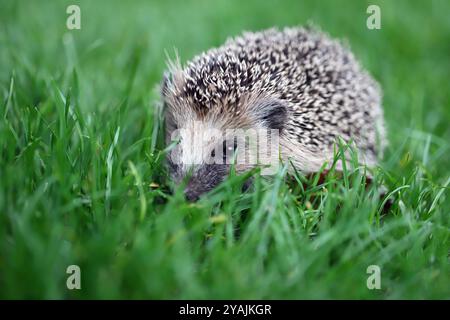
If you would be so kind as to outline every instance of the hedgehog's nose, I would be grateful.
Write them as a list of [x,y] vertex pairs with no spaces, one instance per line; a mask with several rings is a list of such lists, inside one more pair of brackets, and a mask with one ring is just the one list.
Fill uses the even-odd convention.
[[193,190],[188,187],[184,190],[184,192],[186,199],[190,202],[194,202],[198,200],[199,200],[199,193]]

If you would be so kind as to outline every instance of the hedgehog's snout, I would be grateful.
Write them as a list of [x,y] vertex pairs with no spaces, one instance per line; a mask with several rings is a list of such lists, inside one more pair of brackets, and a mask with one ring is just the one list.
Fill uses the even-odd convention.
[[186,187],[184,191],[185,196],[186,200],[190,202],[194,202],[198,200],[199,200],[201,194],[195,188],[187,187]]
[[216,164],[206,164],[198,167],[192,173],[192,174],[187,182],[184,192],[185,196],[188,201],[197,201],[204,194],[208,192],[221,183],[224,179],[227,174],[228,170],[226,165]]

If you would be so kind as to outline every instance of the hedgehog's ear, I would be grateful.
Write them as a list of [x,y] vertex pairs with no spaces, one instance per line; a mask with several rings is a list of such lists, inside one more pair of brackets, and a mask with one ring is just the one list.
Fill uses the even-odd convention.
[[263,123],[267,128],[274,129],[282,130],[285,125],[287,118],[287,107],[285,103],[277,99],[264,99],[259,101],[255,105],[254,110],[259,121]]

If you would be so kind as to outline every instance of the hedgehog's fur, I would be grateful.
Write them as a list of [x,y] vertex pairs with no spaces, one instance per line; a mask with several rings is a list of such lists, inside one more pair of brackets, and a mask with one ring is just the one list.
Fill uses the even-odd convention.
[[[189,126],[191,121],[202,121],[206,128],[214,127],[222,130],[228,128],[267,127],[281,129],[281,155],[283,159],[290,159],[297,169],[304,172],[314,172],[320,169],[325,162],[333,159],[333,150],[338,136],[347,142],[354,141],[359,151],[362,162],[370,167],[376,164],[385,144],[385,136],[381,103],[381,93],[378,85],[360,66],[350,51],[341,43],[312,28],[287,28],[281,31],[273,29],[255,33],[248,32],[239,37],[229,40],[222,46],[208,51],[196,57],[183,68],[176,62],[171,62],[162,85],[162,100],[166,106],[167,134],[177,127]],[[196,195],[207,191],[223,179],[226,171],[220,167],[220,174],[212,178],[213,182],[201,181],[206,186],[195,191]],[[173,172],[179,178],[185,175],[187,168],[172,166]],[[191,140],[189,154],[195,157],[196,150]],[[211,169],[202,168],[211,177]],[[202,177],[197,175],[197,182],[204,178],[205,172]]]

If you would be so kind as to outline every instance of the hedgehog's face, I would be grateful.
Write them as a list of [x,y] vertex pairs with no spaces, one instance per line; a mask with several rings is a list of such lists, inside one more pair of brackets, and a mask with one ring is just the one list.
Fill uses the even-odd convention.
[[202,121],[186,119],[183,123],[179,122],[175,129],[171,130],[171,116],[167,115],[166,119],[167,135],[167,142],[175,144],[167,157],[167,161],[171,177],[176,184],[180,184],[184,179],[186,184],[185,191],[186,198],[191,201],[197,200],[200,195],[209,191],[223,181],[230,169],[231,163],[237,155],[237,146],[233,140],[227,138],[219,128],[213,127],[211,123],[206,123]]
[[195,201],[203,194],[211,190],[227,177],[233,164],[238,175],[258,165],[276,162],[277,165],[279,158],[278,129],[268,130],[262,126],[260,121],[237,128],[228,125],[226,119],[221,117],[207,117],[200,119],[187,108],[183,114],[173,114],[169,107],[165,114],[166,126],[166,144],[172,146],[167,157],[168,168],[172,179],[176,184],[186,183],[185,192],[186,198],[191,201]]
[[[191,201],[195,201],[203,194],[211,190],[226,178],[233,164],[237,174],[242,173],[260,164],[261,160],[268,162],[264,157],[267,153],[267,133],[277,132],[277,137],[284,124],[287,112],[285,106],[279,102],[272,99],[242,99],[240,104],[236,105],[232,108],[223,103],[212,106],[206,110],[200,108],[188,97],[180,98],[179,94],[163,91],[163,100],[165,107],[166,135],[166,145],[174,144],[167,157],[168,168],[172,179],[176,184],[186,183],[185,192],[186,198]],[[271,160],[279,161],[278,146],[272,136],[268,137],[271,141]]]

